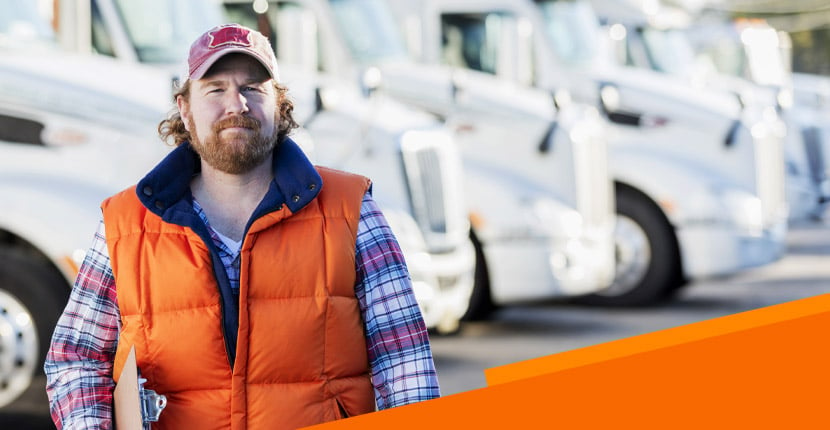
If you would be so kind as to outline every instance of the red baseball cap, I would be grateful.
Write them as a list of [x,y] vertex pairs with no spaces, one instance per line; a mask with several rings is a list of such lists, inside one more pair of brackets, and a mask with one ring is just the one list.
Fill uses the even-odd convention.
[[237,24],[228,24],[215,27],[201,35],[191,46],[188,59],[187,79],[197,80],[202,78],[212,65],[220,58],[231,53],[242,53],[252,56],[261,63],[275,81],[279,81],[278,68],[274,52],[267,38],[259,32]]

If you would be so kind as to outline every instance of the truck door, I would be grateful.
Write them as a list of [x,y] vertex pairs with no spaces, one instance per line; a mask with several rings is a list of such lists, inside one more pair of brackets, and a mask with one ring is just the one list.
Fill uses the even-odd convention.
[[[557,113],[552,98],[547,92],[531,90],[523,81],[531,81],[533,76],[532,44],[524,23],[507,13],[456,13],[446,12],[440,14],[442,47],[441,60],[445,64],[456,68],[453,81],[454,91],[455,115],[448,119],[457,125],[462,143],[482,145],[492,142],[528,142],[532,145],[541,145],[547,138]],[[518,79],[502,79],[494,80],[492,75],[502,76],[511,75]],[[534,152],[526,149],[525,154]]]

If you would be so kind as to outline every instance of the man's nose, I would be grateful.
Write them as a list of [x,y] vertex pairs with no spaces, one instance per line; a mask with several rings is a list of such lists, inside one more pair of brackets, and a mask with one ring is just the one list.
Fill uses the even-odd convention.
[[248,112],[248,108],[247,99],[245,95],[242,91],[237,90],[233,91],[227,91],[226,109],[226,113],[231,114],[240,114]]

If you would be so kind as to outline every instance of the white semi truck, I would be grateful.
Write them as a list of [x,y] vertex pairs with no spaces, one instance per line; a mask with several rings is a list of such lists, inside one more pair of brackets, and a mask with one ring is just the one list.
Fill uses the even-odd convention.
[[130,184],[168,151],[153,135],[154,127],[169,106],[169,79],[153,70],[126,67],[106,59],[92,59],[63,54],[55,49],[48,24],[41,23],[32,2],[0,1],[0,117],[0,198],[4,202],[0,215],[0,409],[15,402],[30,406],[44,399],[43,361],[57,318],[66,303],[72,283],[100,218],[99,204],[107,196]]
[[608,173],[604,124],[594,108],[569,102],[567,94],[531,91],[482,73],[414,63],[409,60],[394,21],[382,1],[347,0],[224,1],[230,20],[256,27],[273,38],[280,63],[296,65],[307,73],[319,72],[363,90],[371,104],[390,96],[442,118],[458,140],[465,171],[465,195],[470,211],[473,239],[477,250],[476,284],[467,317],[482,318],[495,306],[525,301],[576,296],[603,290],[611,281],[614,273],[613,236],[613,195]]
[[819,120],[809,105],[794,104],[792,78],[788,63],[788,38],[761,20],[744,20],[734,21],[724,16],[697,19],[694,12],[653,1],[613,0],[591,0],[593,5],[608,31],[611,42],[611,53],[621,65],[645,68],[677,77],[695,88],[710,88],[731,93],[741,100],[743,109],[751,110],[776,109],[787,125],[785,144],[787,200],[790,220],[802,220],[823,215],[830,191],[823,153],[825,144],[816,132],[823,120]]
[[484,71],[518,84],[555,93],[558,89],[568,89],[575,99],[597,105],[609,120],[612,133],[609,152],[610,167],[617,192],[617,277],[613,287],[583,299],[588,302],[606,304],[641,304],[670,294],[686,280],[708,276],[723,275],[772,262],[783,254],[787,227],[787,208],[784,198],[783,125],[774,113],[742,111],[737,99],[729,94],[691,89],[655,72],[616,67],[602,51],[599,23],[589,4],[576,0],[512,1],[502,0],[387,0],[395,11],[401,28],[406,29],[411,51],[422,61]]
[[[475,259],[474,249],[469,237],[469,224],[462,187],[462,171],[452,138],[435,118],[404,107],[387,98],[376,97],[370,102],[352,85],[346,85],[315,72],[307,73],[280,61],[281,77],[295,102],[295,117],[304,127],[313,145],[312,157],[317,163],[368,175],[374,182],[373,195],[383,209],[403,248],[414,283],[415,293],[428,327],[442,333],[454,332],[466,311],[472,291]],[[130,64],[149,64],[166,71],[174,80],[182,69],[190,42],[203,32],[225,21],[221,4],[215,1],[182,1],[160,0],[141,2],[114,0],[62,0],[59,11],[59,33],[64,46],[76,51],[110,56]]]
[[710,75],[710,82],[716,85],[748,88],[758,96],[773,101],[787,125],[788,134],[785,146],[788,178],[788,191],[793,192],[789,198],[792,214],[791,219],[820,218],[826,210],[827,200],[830,195],[830,183],[828,179],[826,154],[830,143],[814,132],[826,125],[826,119],[809,104],[796,103],[794,92],[794,80],[791,68],[791,42],[788,34],[774,29],[764,20],[716,20],[708,19],[699,26],[693,24],[688,30],[696,53],[709,61],[714,67],[716,73]]

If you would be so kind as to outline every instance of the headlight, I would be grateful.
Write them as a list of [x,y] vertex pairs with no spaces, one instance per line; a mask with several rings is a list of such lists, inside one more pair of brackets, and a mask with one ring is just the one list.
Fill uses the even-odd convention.
[[614,86],[609,84],[601,85],[600,92],[600,99],[604,108],[608,112],[613,112],[617,111],[620,107],[621,103],[621,96],[618,88]]
[[398,243],[404,253],[410,252],[413,253],[426,251],[426,245],[421,231],[414,219],[404,211],[396,210],[386,207],[381,203],[379,203],[387,223],[395,236]]
[[436,281],[433,269],[431,255],[427,252],[425,243],[421,232],[414,219],[405,212],[387,208],[382,208],[384,215],[390,228],[395,236],[404,255],[416,295],[423,304],[425,300],[430,300],[434,299]]
[[763,212],[761,199],[753,194],[741,189],[731,187],[729,188],[719,188],[715,190],[720,199],[729,218],[736,226],[752,235],[758,235],[762,234],[763,228]]
[[480,234],[492,239],[530,241],[572,238],[581,236],[583,226],[582,216],[574,209],[556,200],[545,197],[527,198],[518,198],[516,210],[507,212],[485,214],[477,213],[472,214],[472,218],[476,227]]
[[583,218],[576,210],[550,198],[536,198],[531,201],[530,210],[530,217],[529,221],[530,225],[546,226],[545,230],[552,232],[555,236],[578,236],[583,228]]
[[779,90],[776,99],[777,103],[780,108],[784,110],[788,110],[794,106],[794,98],[793,91],[787,88],[783,88]]

